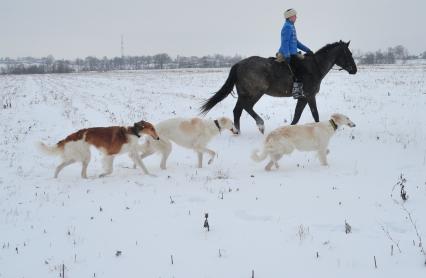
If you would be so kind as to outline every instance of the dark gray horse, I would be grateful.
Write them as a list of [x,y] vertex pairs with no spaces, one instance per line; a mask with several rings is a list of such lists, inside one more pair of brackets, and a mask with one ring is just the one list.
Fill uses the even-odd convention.
[[278,63],[272,58],[265,58],[254,56],[244,59],[232,66],[228,77],[223,87],[209,99],[205,101],[201,108],[201,113],[205,114],[221,101],[229,95],[235,85],[237,90],[238,98],[237,102],[233,111],[235,127],[240,131],[240,119],[243,109],[247,111],[255,120],[260,131],[264,133],[264,121],[252,108],[264,94],[277,97],[291,97],[294,77],[293,70],[298,77],[302,76],[304,85],[303,89],[306,97],[298,99],[293,120],[291,124],[293,125],[298,122],[305,107],[308,103],[314,120],[318,123],[319,119],[315,96],[319,92],[321,81],[334,65],[341,67],[350,74],[354,74],[358,71],[348,46],[350,44],[341,41],[324,46],[319,50],[314,54],[304,56],[305,58],[297,61],[290,70],[288,63]]

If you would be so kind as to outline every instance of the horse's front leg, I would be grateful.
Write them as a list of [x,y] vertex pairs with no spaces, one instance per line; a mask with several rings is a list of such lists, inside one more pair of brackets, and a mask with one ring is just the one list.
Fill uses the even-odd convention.
[[291,123],[291,125],[293,125],[297,124],[307,103],[307,99],[305,98],[299,98],[297,102],[297,103],[293,119]]
[[316,99],[315,96],[314,96],[307,98],[308,104],[309,106],[313,117],[315,121],[315,122],[319,122],[319,116],[316,103]]

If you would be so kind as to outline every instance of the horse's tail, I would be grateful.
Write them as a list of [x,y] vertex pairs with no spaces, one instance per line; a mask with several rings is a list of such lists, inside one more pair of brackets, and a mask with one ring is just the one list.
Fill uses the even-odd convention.
[[212,97],[205,101],[201,107],[201,114],[207,114],[215,105],[223,100],[231,93],[237,79],[237,70],[238,64],[234,64],[231,69],[228,77],[221,89],[212,96]]
[[268,154],[268,153],[265,148],[264,148],[262,152],[259,155],[259,150],[255,150],[253,151],[251,156],[252,160],[257,161],[255,162],[259,162],[265,160]]

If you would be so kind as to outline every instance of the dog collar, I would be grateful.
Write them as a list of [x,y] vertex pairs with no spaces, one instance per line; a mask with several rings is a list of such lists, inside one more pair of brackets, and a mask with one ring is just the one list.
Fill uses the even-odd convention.
[[337,124],[333,121],[335,120],[331,119],[329,121],[332,126],[335,132],[335,129],[336,131],[338,127]]
[[139,135],[137,128],[136,130],[136,127],[133,126],[131,129],[133,135],[137,136],[138,138],[142,137]]
[[220,126],[218,120],[214,120],[214,122],[216,126],[219,130],[219,133],[221,131],[221,127]]

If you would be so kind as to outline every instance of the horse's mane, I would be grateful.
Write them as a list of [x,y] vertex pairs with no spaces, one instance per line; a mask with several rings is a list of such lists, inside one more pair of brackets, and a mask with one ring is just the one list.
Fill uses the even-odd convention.
[[335,47],[340,45],[342,43],[340,40],[339,42],[331,43],[326,45],[317,51],[315,54],[320,54],[328,51],[333,48],[335,48]]

